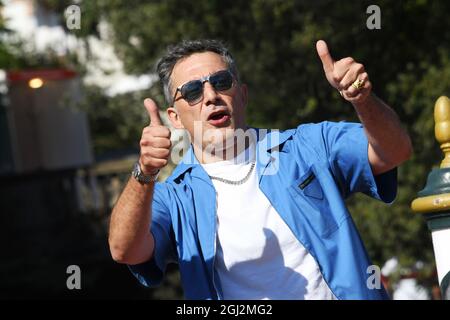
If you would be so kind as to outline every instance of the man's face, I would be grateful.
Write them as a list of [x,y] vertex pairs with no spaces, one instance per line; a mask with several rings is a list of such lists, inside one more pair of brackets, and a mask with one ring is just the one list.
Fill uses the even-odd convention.
[[[247,97],[247,89],[245,85],[241,85],[234,80],[233,85],[229,90],[223,91],[216,91],[208,81],[204,83],[203,90],[203,98],[198,103],[191,105],[182,97],[180,91],[176,92],[174,107],[168,109],[169,119],[176,128],[183,128],[188,131],[192,139],[199,141],[200,137],[195,137],[194,130],[194,122],[198,133],[199,125],[203,134],[202,141],[202,148],[209,144],[224,143],[233,133],[234,129],[245,129],[245,109]],[[174,95],[176,88],[192,80],[196,80],[223,70],[227,70],[227,66],[220,55],[212,52],[203,52],[194,54],[177,62],[173,70],[171,77],[171,94]]]

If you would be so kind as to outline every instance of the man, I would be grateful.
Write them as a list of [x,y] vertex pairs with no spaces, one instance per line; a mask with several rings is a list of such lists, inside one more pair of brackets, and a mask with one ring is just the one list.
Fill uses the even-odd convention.
[[155,103],[149,99],[143,101],[152,122],[143,131],[140,143],[141,155],[130,179],[112,212],[109,241],[112,257],[118,262],[127,264],[143,285],[154,286],[161,282],[167,263],[178,262],[185,294],[187,299],[382,299],[387,297],[385,289],[367,286],[369,259],[343,199],[355,192],[362,192],[388,203],[394,200],[396,193],[396,166],[409,158],[412,151],[411,142],[392,109],[371,93],[372,86],[363,66],[350,58],[334,61],[324,41],[318,41],[316,46],[328,81],[347,101],[351,102],[362,124],[327,122],[303,125],[286,131],[251,129],[246,126],[247,87],[240,82],[235,62],[226,48],[219,42],[211,40],[183,41],[170,49],[157,66],[168,104],[167,114],[174,128],[187,130],[191,140],[191,147],[170,177],[163,183],[154,183],[159,170],[168,163],[171,146],[169,129],[162,124]]

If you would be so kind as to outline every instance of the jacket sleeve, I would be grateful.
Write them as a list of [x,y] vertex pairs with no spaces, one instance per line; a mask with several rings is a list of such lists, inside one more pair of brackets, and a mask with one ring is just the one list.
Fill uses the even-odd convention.
[[152,220],[150,229],[155,241],[154,253],[152,257],[149,261],[135,265],[128,265],[129,269],[138,280],[142,284],[149,287],[153,287],[159,285],[163,278],[167,264],[171,262],[176,262],[176,254],[174,237],[169,208],[165,204],[170,202],[170,195],[168,190],[164,183],[156,183],[153,197],[152,208]]

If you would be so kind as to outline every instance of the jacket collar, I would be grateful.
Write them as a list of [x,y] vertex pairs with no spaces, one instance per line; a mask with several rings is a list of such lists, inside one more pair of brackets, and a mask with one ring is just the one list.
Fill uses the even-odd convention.
[[[256,150],[257,154],[263,151],[269,153],[281,145],[293,135],[296,130],[294,129],[283,131],[272,129],[250,128],[256,131],[257,137],[257,146]],[[192,146],[192,144],[171,175],[167,180],[172,181],[176,180],[188,171],[191,171],[191,175],[206,181],[210,183],[210,179],[196,157]],[[267,155],[264,159],[270,159]]]

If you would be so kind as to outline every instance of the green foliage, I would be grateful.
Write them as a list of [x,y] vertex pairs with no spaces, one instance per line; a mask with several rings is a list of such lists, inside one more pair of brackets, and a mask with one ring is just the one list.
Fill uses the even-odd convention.
[[81,108],[88,114],[91,132],[93,133],[92,140],[96,154],[101,154],[108,151],[121,148],[125,146],[129,148],[138,148],[140,133],[141,129],[136,124],[142,125],[145,121],[142,111],[143,107],[136,104],[138,100],[143,100],[144,96],[140,93],[136,92],[120,95],[112,99],[104,95],[103,91],[99,88],[93,87],[87,87],[86,89],[84,102],[81,104]]
[[[15,58],[10,51],[10,49],[5,45],[3,41],[0,41],[0,69],[7,68],[8,68],[15,65],[16,64],[16,60]],[[10,31],[4,26],[5,22],[2,15],[0,15],[0,39],[3,39]],[[1,1],[0,2],[0,10],[2,10],[3,5]]]
[[149,124],[149,117],[143,105],[143,100],[149,95],[149,91],[138,91],[117,95],[113,98],[106,96],[101,88],[90,86],[92,87],[85,87],[85,97],[79,107],[88,114],[90,129],[93,134],[92,141],[96,154],[101,155],[106,152],[123,148],[139,149],[139,141],[143,127]]

